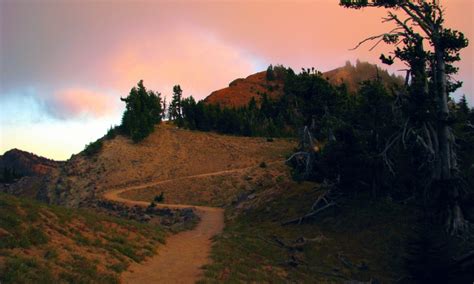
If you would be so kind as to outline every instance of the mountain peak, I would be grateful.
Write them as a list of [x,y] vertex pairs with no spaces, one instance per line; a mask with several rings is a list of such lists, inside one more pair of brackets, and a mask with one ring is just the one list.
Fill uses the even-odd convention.
[[[267,71],[262,71],[251,75],[245,78],[239,78],[232,81],[228,87],[212,92],[209,96],[204,99],[205,103],[219,105],[223,107],[242,107],[247,105],[253,97],[259,103],[263,93],[267,94],[270,99],[276,99],[284,95],[284,87],[285,81],[284,76],[278,76],[278,69],[283,67],[273,67],[273,71],[277,74],[273,80],[269,80],[269,76],[267,76]],[[403,78],[390,74],[385,70],[374,64],[357,60],[355,66],[348,60],[344,66],[323,73],[323,77],[327,79],[331,84],[336,85],[345,84],[349,93],[356,93],[363,81],[372,80],[378,77],[382,79],[382,81],[386,87],[403,84]]]

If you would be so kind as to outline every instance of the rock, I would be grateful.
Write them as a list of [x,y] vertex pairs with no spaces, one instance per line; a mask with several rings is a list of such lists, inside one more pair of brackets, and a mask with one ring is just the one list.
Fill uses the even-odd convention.
[[256,194],[251,194],[247,196],[247,198],[248,200],[252,200],[256,198]]
[[233,200],[235,201],[232,201],[232,203],[233,205],[238,204],[247,199],[247,194],[243,193],[242,193],[238,195],[236,199]]
[[152,218],[152,217],[146,214],[142,216],[141,221],[144,222],[149,222]]

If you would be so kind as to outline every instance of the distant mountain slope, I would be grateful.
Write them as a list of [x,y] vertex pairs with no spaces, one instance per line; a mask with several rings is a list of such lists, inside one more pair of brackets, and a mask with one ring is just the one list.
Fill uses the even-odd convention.
[[231,82],[228,87],[212,92],[205,100],[206,103],[211,104],[218,104],[222,106],[233,107],[239,107],[247,105],[253,97],[257,102],[261,99],[261,94],[266,93],[271,98],[277,98],[282,96],[284,83],[282,78],[275,78],[275,80],[269,81],[266,77],[266,70],[249,76],[244,79],[242,77]]
[[[257,102],[261,99],[261,94],[266,93],[271,98],[280,98],[284,93],[284,78],[281,76],[276,76],[275,80],[271,81],[267,80],[266,70],[258,73],[251,75],[244,79],[243,78],[237,79],[231,82],[228,87],[213,92],[203,100],[207,103],[219,105],[227,107],[241,107],[246,105],[250,102],[251,98],[255,98]],[[376,65],[365,62],[357,61],[356,65],[352,65],[349,61],[345,66],[323,73],[323,77],[334,85],[338,85],[345,83],[350,93],[355,93],[363,81],[375,79],[378,75],[387,87],[403,84],[403,78],[392,75],[387,72]]]
[[385,86],[388,88],[392,87],[394,85],[401,85],[404,83],[402,77],[389,74],[386,70],[382,69],[376,65],[365,62],[356,61],[356,65],[353,65],[348,61],[345,66],[323,73],[323,75],[330,82],[334,85],[346,84],[347,88],[350,93],[355,93],[358,89],[360,85],[363,81],[377,79],[375,78],[380,77]]
[[4,192],[14,194],[18,196],[42,199],[41,194],[48,184],[57,177],[64,162],[55,161],[24,151],[16,149],[12,149],[0,156],[0,192]]
[[[17,149],[13,149],[4,153],[4,155],[0,155],[0,170],[7,168],[15,171],[15,173],[21,176],[41,176],[49,174],[60,166],[62,162],[55,161],[24,151]],[[2,172],[0,175],[4,174]]]

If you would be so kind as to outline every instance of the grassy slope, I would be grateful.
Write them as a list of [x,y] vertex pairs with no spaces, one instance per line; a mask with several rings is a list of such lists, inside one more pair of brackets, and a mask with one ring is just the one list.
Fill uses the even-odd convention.
[[[122,194],[123,197],[137,200],[150,201],[157,195],[164,191],[165,203],[176,203],[215,206],[226,206],[242,191],[246,190],[247,183],[243,178],[253,169],[233,172],[227,174],[186,179],[185,177],[222,171],[256,167],[262,162],[270,163],[274,161],[283,161],[286,155],[292,152],[295,142],[290,139],[274,139],[274,142],[267,142],[265,138],[259,137],[241,137],[205,132],[177,129],[169,124],[159,125],[152,135],[141,144],[131,144],[126,142],[123,137],[119,137],[107,143],[95,162],[89,163],[93,167],[99,168],[103,166],[105,170],[97,174],[85,175],[89,180],[97,180],[97,188],[119,187],[125,184],[137,184],[151,182],[157,182],[170,179],[178,179],[172,181],[143,189],[133,190]],[[92,169],[89,173],[96,172]],[[119,151],[121,155],[115,155]]]
[[[223,281],[236,282],[240,281],[277,282],[293,281],[310,283],[319,282],[340,282],[353,279],[367,281],[375,278],[383,283],[393,282],[405,274],[403,267],[403,248],[413,229],[416,214],[404,207],[388,201],[369,202],[362,198],[345,200],[338,208],[319,214],[316,221],[296,225],[280,226],[281,222],[305,214],[320,193],[316,184],[310,183],[296,183],[289,178],[288,170],[280,164],[264,169],[262,173],[254,173],[255,198],[227,209],[226,227],[223,234],[217,237],[212,252],[213,264],[207,266],[203,282],[210,283]],[[314,240],[306,244],[301,251],[294,251],[282,247],[275,241],[275,237],[289,244],[302,237]],[[287,263],[293,256],[300,264],[295,267]]]
[[[68,196],[85,196],[89,193],[105,191],[114,188],[187,176],[258,165],[261,161],[269,161],[282,158],[282,154],[291,150],[295,144],[287,139],[278,139],[270,144],[263,138],[239,137],[179,129],[168,123],[159,124],[151,135],[141,142],[136,144],[124,137],[118,136],[114,139],[105,141],[103,147],[99,153],[90,158],[77,155],[67,162],[58,180],[53,182],[55,187],[61,190],[68,188]],[[73,201],[68,205],[76,205]],[[156,190],[158,195],[160,190]]]
[[128,264],[133,261],[142,261],[145,257],[153,255],[157,244],[164,241],[164,233],[159,228],[81,210],[72,210],[60,207],[52,207],[27,199],[20,199],[4,194],[0,194],[0,283],[56,283],[60,281],[87,283],[118,283],[118,274],[127,268]]

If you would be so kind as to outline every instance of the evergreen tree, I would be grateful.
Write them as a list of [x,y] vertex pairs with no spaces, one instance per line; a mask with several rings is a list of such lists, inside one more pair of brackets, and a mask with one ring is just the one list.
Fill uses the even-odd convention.
[[182,90],[180,86],[181,85],[175,85],[173,88],[173,93],[172,100],[169,106],[169,112],[170,120],[173,120],[179,127],[183,126],[182,105]]
[[271,81],[275,80],[275,76],[274,72],[273,67],[272,65],[269,65],[266,71],[266,77],[267,81]]
[[162,107],[161,94],[151,91],[147,91],[142,80],[138,83],[138,87],[133,87],[130,92],[128,97],[120,99],[126,103],[126,109],[123,115],[121,128],[123,133],[127,135],[137,142],[143,139],[153,132],[154,128],[154,125],[160,123],[162,118]]

